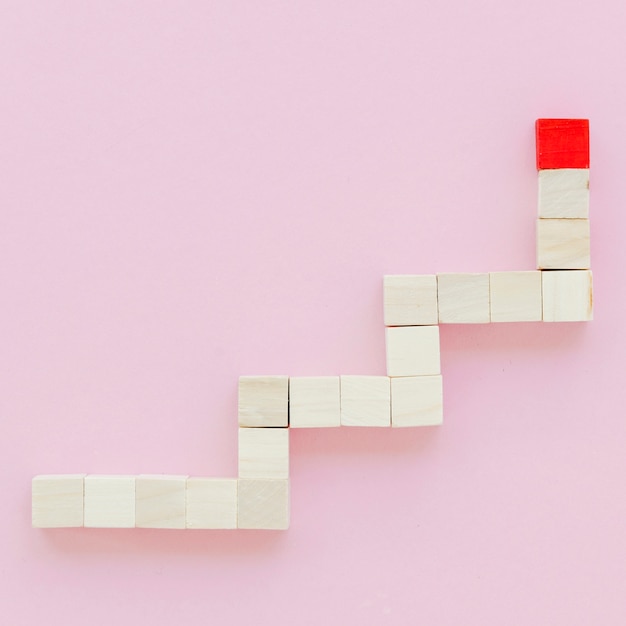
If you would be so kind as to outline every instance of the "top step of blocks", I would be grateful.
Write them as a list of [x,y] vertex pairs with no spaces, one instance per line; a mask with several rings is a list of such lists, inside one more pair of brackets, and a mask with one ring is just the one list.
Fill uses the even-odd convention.
[[568,168],[589,168],[589,121],[585,119],[537,119],[536,124],[536,157],[538,170]]

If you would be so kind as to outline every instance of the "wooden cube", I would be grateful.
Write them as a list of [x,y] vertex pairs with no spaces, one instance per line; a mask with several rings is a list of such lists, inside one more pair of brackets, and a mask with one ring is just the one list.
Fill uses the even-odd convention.
[[290,509],[289,496],[289,480],[262,480],[238,479],[238,529],[286,530],[289,526]]
[[136,528],[157,528],[184,529],[186,525],[186,486],[187,476],[173,475],[139,475],[136,479]]
[[291,377],[289,384],[289,423],[291,428],[312,427],[337,427],[341,425],[340,414],[340,381],[338,376],[325,376],[323,377]]
[[384,322],[386,326],[405,326],[432,325],[438,323],[437,293],[437,280],[435,275],[386,275],[384,279]]
[[39,528],[82,527],[84,520],[84,474],[75,474],[73,475],[45,475],[35,476],[32,480],[32,526]]
[[186,488],[186,529],[232,529],[237,528],[237,494],[238,480],[223,478],[203,478],[196,477],[187,479]]
[[488,323],[490,319],[489,288],[489,273],[449,273],[437,275],[438,285],[438,295],[439,323]]
[[341,426],[370,426],[381,427],[390,426],[391,421],[390,412],[390,379],[385,376],[341,376]]
[[537,119],[536,124],[536,146],[537,170],[567,168],[589,168],[589,119]]
[[289,428],[239,428],[239,477],[251,479],[287,479],[289,475]]
[[542,276],[540,271],[515,271],[511,272],[495,272],[490,274],[490,296],[491,322],[529,322],[542,320]]
[[135,486],[136,476],[87,475],[84,480],[84,527],[107,528],[135,528]]
[[542,271],[543,297],[543,321],[548,322],[568,322],[589,321],[593,319],[593,295],[592,274],[590,270],[570,271]]
[[537,219],[537,269],[590,269],[590,234],[589,219]]
[[554,169],[540,170],[538,174],[538,214],[540,218],[568,218],[573,219],[578,218],[585,219],[589,217],[589,169],[580,169],[566,168],[564,169]]
[[246,427],[288,427],[289,378],[285,376],[242,376],[239,380],[238,398],[239,402],[239,425]]
[[386,327],[386,338],[387,375],[391,377],[400,376],[410,376],[435,375],[440,373],[440,357],[439,326],[405,326],[403,327]]
[[430,426],[443,424],[443,406],[442,375],[435,376],[420,376],[391,378],[391,387],[392,427]]

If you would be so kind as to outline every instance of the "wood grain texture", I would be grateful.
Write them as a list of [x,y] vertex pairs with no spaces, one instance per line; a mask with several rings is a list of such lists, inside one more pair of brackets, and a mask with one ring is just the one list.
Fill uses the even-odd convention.
[[239,428],[239,439],[238,443],[239,457],[239,478],[258,479],[287,479],[289,475],[289,428]]
[[435,426],[443,423],[443,402],[442,375],[430,376],[399,377],[391,379],[392,427],[400,427]]
[[554,218],[587,219],[589,215],[589,169],[582,169],[567,168],[563,169],[540,170],[538,174],[538,217],[543,218]]
[[491,322],[530,322],[542,320],[542,275],[540,271],[517,271],[513,272],[496,272],[490,274],[490,296]]
[[289,480],[260,480],[238,479],[238,529],[286,530],[289,526],[290,518],[289,485]]
[[186,525],[186,486],[187,476],[173,475],[139,475],[136,479],[136,528],[159,528],[184,529]]
[[326,376],[322,377],[290,377],[289,420],[290,428],[317,427],[337,427],[341,425],[340,414],[340,380],[338,376]]
[[543,310],[543,321],[548,322],[584,322],[593,320],[593,284],[592,273],[589,269],[579,271],[548,271],[542,272]]
[[86,475],[84,482],[84,527],[107,528],[131,528],[135,526],[135,488],[136,476],[109,475]]
[[390,379],[385,376],[351,376],[341,376],[341,426],[362,426],[387,427],[391,425],[390,404]]
[[32,480],[32,526],[39,528],[82,527],[84,522],[84,474],[72,474],[70,475],[49,475],[35,476]]
[[590,230],[589,219],[537,219],[537,269],[590,269]]
[[489,273],[445,273],[437,275],[438,291],[439,323],[490,323],[489,282]]
[[233,529],[237,527],[237,494],[238,480],[226,478],[212,478],[190,477],[186,483],[186,529]]
[[288,427],[289,378],[285,376],[243,376],[239,378],[238,397],[238,411],[239,425],[247,427]]
[[387,375],[391,377],[400,376],[410,376],[435,375],[440,373],[440,342],[438,326],[403,326],[403,327],[386,327],[386,345]]
[[384,314],[384,322],[386,326],[403,326],[432,325],[438,323],[437,291],[437,282],[436,275],[386,275],[383,280]]

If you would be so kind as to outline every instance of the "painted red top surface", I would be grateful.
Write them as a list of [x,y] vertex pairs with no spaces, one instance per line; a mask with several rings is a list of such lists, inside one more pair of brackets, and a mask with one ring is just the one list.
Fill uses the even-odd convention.
[[536,147],[537,169],[580,168],[589,168],[589,119],[537,119],[536,124]]

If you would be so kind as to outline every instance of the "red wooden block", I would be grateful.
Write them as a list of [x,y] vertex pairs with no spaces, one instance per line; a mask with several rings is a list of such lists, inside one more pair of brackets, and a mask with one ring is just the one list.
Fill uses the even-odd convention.
[[585,119],[537,119],[536,124],[536,147],[537,169],[584,168],[589,168],[589,121]]

